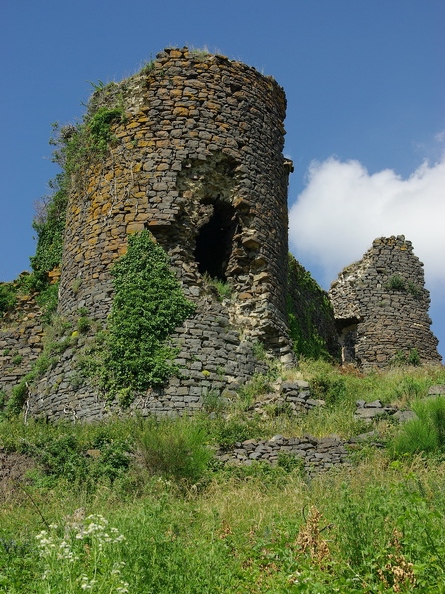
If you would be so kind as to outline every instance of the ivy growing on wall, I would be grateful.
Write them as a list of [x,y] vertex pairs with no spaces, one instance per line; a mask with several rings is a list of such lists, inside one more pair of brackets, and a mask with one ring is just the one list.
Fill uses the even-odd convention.
[[148,231],[143,231],[128,237],[128,252],[117,261],[112,270],[115,292],[111,311],[108,322],[108,333],[105,357],[105,388],[113,392],[123,388],[129,388],[136,391],[144,391],[150,386],[162,385],[177,369],[172,361],[175,353],[166,341],[173,331],[185,321],[194,311],[194,305],[185,298],[179,283],[174,274],[170,269],[168,256],[160,246],[153,241]]
[[16,302],[16,289],[12,283],[0,283],[0,320],[4,313],[13,308]]
[[[321,336],[318,328],[322,326],[329,327],[334,321],[332,306],[326,294],[306,270],[289,253],[288,274],[288,297],[287,301],[288,317],[288,324],[295,353],[313,359],[332,359],[334,348],[332,344],[328,347],[326,339]],[[334,330],[332,326],[332,333],[334,337]]]
[[35,255],[31,257],[32,274],[19,278],[9,287],[0,288],[0,314],[13,308],[15,303],[15,297],[17,293],[27,294],[38,293],[37,301],[44,309],[45,321],[49,322],[50,317],[57,307],[57,286],[50,285],[49,272],[60,266],[62,257],[63,239],[66,221],[66,212],[70,187],[73,179],[79,179],[81,173],[86,166],[105,158],[114,139],[111,126],[123,117],[123,107],[110,108],[98,108],[95,113],[88,113],[81,124],[62,127],[53,123],[53,135],[50,141],[56,148],[53,153],[53,162],[59,164],[63,171],[48,183],[52,194],[41,199],[37,204],[37,212],[32,225],[37,235],[37,245]]
[[66,175],[62,174],[58,174],[55,179],[50,181],[50,186],[53,191],[52,197],[40,203],[39,207],[39,211],[33,222],[33,229],[37,232],[38,241],[35,254],[31,259],[31,264],[34,271],[37,275],[48,272],[60,265],[63,245],[63,235],[65,227],[65,219],[68,196]]

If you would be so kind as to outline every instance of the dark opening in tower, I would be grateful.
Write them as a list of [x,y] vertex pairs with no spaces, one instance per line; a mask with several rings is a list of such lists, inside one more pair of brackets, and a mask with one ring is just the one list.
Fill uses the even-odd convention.
[[207,273],[210,277],[219,279],[225,282],[227,280],[226,273],[227,266],[232,252],[233,238],[236,227],[236,218],[234,206],[226,202],[218,201],[213,204],[213,213],[208,222],[201,227],[196,238],[195,258],[198,265],[198,271],[202,274]]

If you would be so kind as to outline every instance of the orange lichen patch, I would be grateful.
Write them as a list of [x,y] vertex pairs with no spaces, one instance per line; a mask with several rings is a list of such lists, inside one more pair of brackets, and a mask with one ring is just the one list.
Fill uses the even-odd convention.
[[173,115],[181,117],[181,116],[185,117],[189,115],[189,109],[184,107],[178,107],[173,110]]
[[128,234],[131,234],[142,231],[144,228],[144,224],[139,222],[132,222],[127,225],[127,229],[126,229]]

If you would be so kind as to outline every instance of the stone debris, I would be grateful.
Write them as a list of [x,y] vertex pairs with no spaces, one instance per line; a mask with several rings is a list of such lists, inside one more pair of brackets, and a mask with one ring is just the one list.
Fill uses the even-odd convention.
[[277,386],[276,391],[268,394],[257,397],[254,403],[248,410],[251,413],[266,417],[275,411],[275,414],[284,413],[295,415],[305,414],[313,408],[326,405],[323,400],[315,399],[311,398],[311,394],[308,382],[300,380],[294,381],[284,381]]
[[399,422],[406,422],[418,417],[413,410],[402,410],[393,405],[383,405],[379,399],[369,403],[362,400],[356,401],[356,410],[354,414],[354,418],[370,423],[370,422],[386,415],[391,417]]
[[445,387],[444,383],[439,385],[435,385],[430,387],[428,391],[428,395],[431,396],[445,396]]

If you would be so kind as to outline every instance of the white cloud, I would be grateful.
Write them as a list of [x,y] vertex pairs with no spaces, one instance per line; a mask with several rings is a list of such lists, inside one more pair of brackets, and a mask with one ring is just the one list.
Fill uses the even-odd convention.
[[403,179],[391,170],[385,170],[371,175],[359,161],[342,162],[333,157],[322,163],[313,162],[309,169],[306,187],[290,210],[290,247],[300,261],[311,271],[315,267],[322,272],[324,285],[335,279],[344,266],[360,258],[371,245],[374,239],[382,236],[403,235],[413,243],[415,253],[424,263],[427,282],[431,289],[445,288],[445,155],[434,166],[424,162],[408,179]]

